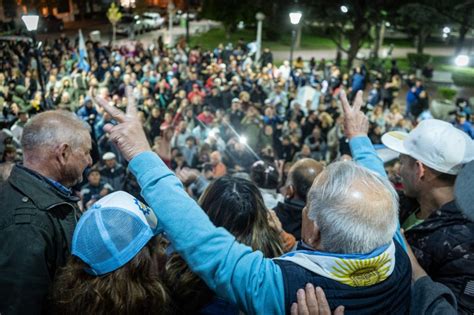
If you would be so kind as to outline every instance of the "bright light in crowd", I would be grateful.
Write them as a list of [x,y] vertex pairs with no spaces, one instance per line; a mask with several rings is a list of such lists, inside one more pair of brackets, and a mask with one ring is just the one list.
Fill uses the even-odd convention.
[[445,33],[446,34],[451,32],[451,29],[450,28],[446,26],[446,27],[443,28],[443,33]]
[[25,15],[21,17],[28,31],[36,31],[38,27],[39,16],[37,15]]
[[239,142],[242,144],[247,144],[247,138],[244,136],[240,136],[239,138]]
[[465,55],[458,55],[455,59],[454,61],[456,66],[463,67],[468,65],[470,61],[470,60],[469,56]]
[[302,13],[300,12],[292,12],[289,14],[290,20],[290,22],[294,25],[300,24],[299,23],[302,16]]
[[348,11],[348,7],[344,5],[343,4],[340,8],[341,12],[343,13],[347,13]]

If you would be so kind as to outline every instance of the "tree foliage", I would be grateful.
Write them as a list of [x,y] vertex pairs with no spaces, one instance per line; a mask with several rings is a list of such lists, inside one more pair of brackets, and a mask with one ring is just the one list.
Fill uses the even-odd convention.
[[257,10],[255,5],[255,1],[247,0],[228,0],[224,1],[220,0],[205,0],[203,4],[203,8],[202,12],[204,17],[222,22],[227,35],[235,31],[239,21],[243,21],[248,23],[254,21]]
[[110,23],[114,25],[118,23],[121,19],[122,18],[122,14],[119,10],[119,9],[113,1],[107,12],[107,18],[108,18]]
[[204,0],[203,5],[202,13],[204,17],[222,22],[225,30],[228,36],[236,30],[237,24],[241,21],[248,25],[255,25],[256,21],[255,16],[257,12],[261,12],[265,14],[264,26],[266,38],[270,40],[276,40],[286,31],[289,23],[289,16],[288,18],[289,6],[288,1],[284,0],[275,0],[271,1],[259,0]]
[[397,25],[405,32],[416,38],[417,53],[422,54],[426,40],[431,33],[440,28],[444,24],[446,19],[439,14],[433,7],[422,3],[410,3],[401,7],[398,11],[398,18]]
[[[308,0],[303,2],[307,8],[306,12],[318,27],[322,28],[325,34],[330,37],[337,46],[339,50],[346,53],[348,57],[348,67],[351,67],[352,63],[363,44],[368,41],[374,41],[375,39],[371,31],[373,27],[387,19],[387,16],[392,14],[403,1],[393,2],[395,1],[373,0],[330,1],[314,1]],[[341,11],[341,6],[347,7],[347,13]],[[348,46],[344,45],[346,41],[350,42]]]
[[458,40],[456,46],[456,54],[460,52],[464,45],[465,39],[468,32],[474,28],[474,1],[470,0],[433,0],[426,3],[430,5],[436,10],[438,14],[442,16],[451,24],[458,28],[458,34],[459,32]]

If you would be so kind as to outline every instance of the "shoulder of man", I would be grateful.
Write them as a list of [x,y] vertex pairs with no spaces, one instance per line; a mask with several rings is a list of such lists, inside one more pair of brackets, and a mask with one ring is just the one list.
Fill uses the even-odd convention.
[[463,259],[469,248],[474,247],[474,223],[465,218],[453,202],[446,205],[439,209],[428,219],[406,232],[407,238],[410,244],[416,248],[415,253],[420,260],[425,262],[423,266],[425,268],[432,264],[441,265],[459,259]]
[[0,191],[0,203],[2,206],[2,211],[0,211],[0,230],[12,224],[34,224],[40,227],[49,227],[56,222],[53,217],[59,218],[59,221],[72,221],[78,209],[76,204],[73,199],[62,198],[51,190],[47,188],[47,184],[37,179],[21,168],[14,167],[11,175],[7,181],[1,184]]
[[0,202],[2,205],[2,210],[0,213],[0,239],[7,237],[13,242],[22,241],[17,238],[11,238],[12,233],[16,231],[26,237],[25,233],[38,233],[34,231],[41,231],[39,235],[42,235],[44,240],[37,239],[37,243],[52,244],[57,242],[61,247],[64,246],[70,247],[72,236],[77,220],[76,214],[80,212],[75,210],[75,205],[65,202],[61,204],[52,205],[52,207],[47,209],[42,209],[38,207],[32,199],[23,194],[7,183],[1,185]]

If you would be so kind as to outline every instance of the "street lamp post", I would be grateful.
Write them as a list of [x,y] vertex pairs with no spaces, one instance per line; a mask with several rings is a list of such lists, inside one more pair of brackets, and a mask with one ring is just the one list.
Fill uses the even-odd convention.
[[22,19],[27,29],[30,33],[32,38],[33,44],[33,49],[38,69],[38,77],[40,85],[41,91],[41,98],[42,104],[41,108],[45,109],[47,105],[46,103],[45,96],[46,90],[45,92],[44,84],[42,66],[40,58],[39,50],[36,38],[36,32],[38,27],[39,17],[38,15],[23,15]]
[[189,45],[190,38],[189,33],[189,24],[190,6],[190,0],[186,0],[186,7],[187,11],[186,16],[186,44]]
[[292,29],[291,45],[290,54],[290,61],[289,59],[290,65],[290,73],[292,72],[293,68],[293,56],[294,48],[296,37],[296,29],[301,20],[302,14],[300,11],[297,11],[289,13],[290,21],[293,26]]
[[168,17],[169,26],[168,30],[169,36],[169,46],[170,48],[173,44],[173,37],[172,33],[173,29],[173,16],[175,7],[173,1],[169,1],[167,9],[168,9]]
[[257,26],[257,36],[256,40],[257,44],[257,48],[255,62],[257,65],[261,57],[262,36],[262,28],[263,20],[265,19],[265,15],[263,13],[259,12],[256,14]]

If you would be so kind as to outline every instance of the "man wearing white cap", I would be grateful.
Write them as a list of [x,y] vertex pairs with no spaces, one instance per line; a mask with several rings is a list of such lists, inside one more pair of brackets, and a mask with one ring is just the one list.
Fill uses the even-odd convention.
[[125,181],[126,175],[126,170],[121,164],[116,161],[116,155],[112,152],[106,152],[102,157],[104,165],[100,170],[100,174],[105,182],[109,184],[116,190],[122,189]]
[[413,130],[409,134],[401,132],[388,132],[382,138],[382,142],[389,148],[400,153],[400,160],[401,164],[400,173],[405,195],[416,199],[420,207],[401,224],[406,231],[406,237],[421,265],[435,281],[443,283],[453,291],[458,300],[460,313],[472,314],[474,310],[474,224],[458,206],[455,200],[454,191],[454,185],[457,175],[465,164],[474,160],[474,143],[467,134],[457,129],[447,122],[433,119],[423,121]]

